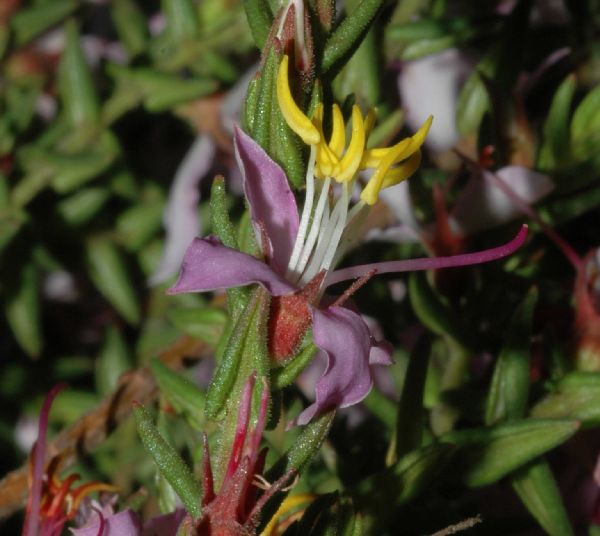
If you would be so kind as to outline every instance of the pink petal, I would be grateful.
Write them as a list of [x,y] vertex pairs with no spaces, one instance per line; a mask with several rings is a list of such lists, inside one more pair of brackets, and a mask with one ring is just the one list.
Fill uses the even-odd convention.
[[145,523],[142,534],[145,536],[175,536],[186,514],[185,510],[182,508],[177,508],[174,512],[154,517]]
[[256,258],[223,245],[215,237],[196,238],[189,247],[184,258],[180,276],[176,284],[167,291],[168,295],[189,292],[202,292],[248,285],[254,283],[260,284],[274,296],[289,294],[296,290],[291,284],[266,264]]
[[212,165],[216,149],[214,141],[208,136],[200,136],[191,146],[176,173],[169,194],[169,198],[165,208],[163,217],[166,234],[164,249],[159,265],[150,279],[150,284],[157,284],[163,282],[177,273],[186,250],[192,241],[200,232],[200,222],[198,214],[199,190],[199,182],[206,177]]
[[509,242],[497,247],[477,252],[444,257],[422,258],[366,264],[342,269],[333,272],[326,278],[325,286],[329,286],[342,281],[358,278],[376,269],[376,275],[387,273],[396,273],[412,271],[430,270],[471,265],[484,263],[500,259],[511,254],[522,246],[528,234],[527,225],[523,225],[517,235]]
[[[451,213],[451,222],[453,229],[463,235],[468,235],[500,225],[515,219],[523,215],[523,211],[497,186],[490,172],[484,171],[482,177],[473,175],[459,197]],[[521,166],[508,166],[497,171],[496,176],[502,180],[514,193],[526,203],[530,205],[535,203],[552,191],[554,187],[553,183],[549,177]]]
[[369,365],[370,345],[370,333],[365,323],[359,315],[345,307],[331,307],[324,310],[313,308],[312,312],[313,328],[313,336],[315,343],[327,357],[327,368],[316,385],[316,401],[301,413],[297,420],[300,425],[306,424],[317,414],[334,407],[346,407],[361,401],[366,397],[372,387],[372,379]]
[[[127,509],[112,515],[102,518],[100,512],[96,510],[96,515],[83,527],[69,529],[74,536],[110,536],[139,536],[142,534],[140,520],[133,510]],[[166,536],[176,534],[176,530],[172,532],[160,532]],[[148,536],[153,535],[159,533],[148,533]],[[100,533],[102,526],[102,520],[104,525],[102,532]]]
[[245,194],[249,204],[253,223],[258,237],[261,231],[257,228],[258,223],[264,227],[271,243],[270,263],[278,273],[285,273],[297,234],[299,225],[298,211],[294,195],[290,188],[284,171],[267,154],[255,141],[236,126],[234,133],[234,142],[237,160],[243,176]]

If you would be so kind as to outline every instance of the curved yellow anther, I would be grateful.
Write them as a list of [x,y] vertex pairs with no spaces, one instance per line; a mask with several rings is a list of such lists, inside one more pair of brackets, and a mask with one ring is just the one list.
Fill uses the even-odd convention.
[[378,167],[386,156],[392,153],[396,155],[394,162],[399,162],[407,158],[421,147],[425,140],[431,125],[433,118],[430,115],[417,132],[411,137],[403,139],[395,145],[388,148],[376,148],[365,151],[365,155],[361,163],[361,168],[374,168]]
[[325,142],[322,125],[324,113],[324,108],[322,103],[319,103],[316,108],[312,121],[314,126],[320,135],[320,141],[316,147],[316,158],[317,178],[324,178],[332,175],[335,167],[339,162],[337,155],[335,154]]
[[371,132],[376,120],[377,116],[377,109],[375,108],[370,108],[366,116],[364,122],[364,126],[367,139]]
[[389,170],[382,181],[381,190],[397,184],[409,178],[418,168],[421,162],[421,151],[419,150],[406,160],[399,165]]
[[338,158],[341,158],[344,150],[346,141],[345,134],[345,126],[342,112],[337,104],[333,104],[332,109],[332,132],[328,147],[335,153]]
[[358,106],[354,105],[352,111],[352,136],[346,152],[336,168],[332,177],[339,182],[345,182],[351,180],[358,169],[362,159],[365,146],[366,138],[364,124],[361,112]]
[[321,136],[311,121],[302,111],[297,105],[294,100],[289,85],[288,70],[289,58],[285,54],[278,69],[277,80],[277,96],[280,109],[284,118],[291,129],[308,145],[315,145],[321,140]]

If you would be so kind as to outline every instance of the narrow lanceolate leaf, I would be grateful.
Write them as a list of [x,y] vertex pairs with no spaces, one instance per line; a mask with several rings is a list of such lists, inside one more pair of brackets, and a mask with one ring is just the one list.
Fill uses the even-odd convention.
[[54,0],[51,2],[39,3],[30,7],[17,10],[10,18],[10,25],[14,33],[15,44],[21,46],[62,20],[76,9],[78,5],[77,0]]
[[83,224],[91,220],[102,207],[112,194],[108,188],[96,187],[89,187],[91,188],[81,189],[72,195],[59,202],[57,206],[57,212],[69,225],[76,226]]
[[570,121],[572,100],[576,89],[576,81],[574,75],[570,75],[560,85],[553,98],[551,105],[544,127],[544,143],[541,156],[542,161],[540,164],[545,169],[552,168],[556,165],[569,159],[570,153],[570,134],[569,125]]
[[161,5],[162,11],[165,15],[168,35],[172,41],[177,42],[197,37],[199,30],[199,25],[198,14],[192,0],[162,0]]
[[130,352],[120,332],[115,327],[109,327],[106,334],[104,344],[100,353],[95,362],[96,373],[95,378],[98,393],[105,396],[113,392],[117,385],[119,376],[131,367]]
[[256,45],[260,49],[264,48],[273,20],[273,15],[267,0],[243,0],[243,5],[251,32]]
[[569,536],[573,534],[573,530],[563,503],[560,492],[548,464],[545,460],[540,459],[516,471],[512,476],[512,485],[515,490],[529,511],[536,519],[547,533],[552,536]]
[[[231,334],[208,391],[206,405],[206,417],[212,420],[216,420],[228,401],[235,400],[238,393],[233,393],[236,383],[241,390],[246,379],[255,371],[259,372],[259,377],[264,376],[267,371],[263,369],[261,354],[266,353],[266,307],[268,307],[268,294],[261,289],[255,289],[252,296],[237,320]],[[233,422],[234,426],[236,422],[234,418]]]
[[204,417],[205,394],[199,388],[179,374],[168,367],[158,359],[153,359],[150,364],[155,378],[162,394],[177,413],[183,414],[188,422],[198,430],[202,430],[205,424]]
[[42,338],[41,321],[39,307],[39,290],[37,269],[34,264],[31,262],[21,268],[16,276],[16,280],[7,291],[5,299],[5,314],[14,336],[21,347],[31,356],[38,356],[42,347]]
[[531,410],[531,416],[535,418],[559,418],[576,419],[580,421],[583,427],[599,426],[600,422],[600,373],[588,372],[574,372],[569,374],[556,384],[555,390],[537,403]]
[[582,160],[592,157],[597,154],[600,147],[600,86],[596,86],[585,97],[574,112],[570,130],[571,136],[571,146],[574,156]]
[[348,15],[331,35],[327,41],[325,47],[321,66],[323,74],[328,71],[337,64],[342,62],[344,58],[351,54],[360,44],[379,10],[384,4],[383,0],[362,0],[354,10]]
[[431,342],[429,337],[421,337],[411,354],[404,382],[401,396],[398,405],[395,442],[396,446],[396,459],[400,458],[405,454],[420,447],[423,427],[423,421],[421,417],[423,412],[423,398],[425,382],[431,350]]
[[198,481],[181,457],[156,429],[151,415],[142,405],[136,405],[133,411],[139,435],[143,445],[154,460],[160,472],[173,488],[183,503],[187,511],[196,519],[200,516],[200,508],[202,493]]
[[294,357],[284,365],[272,371],[272,384],[274,389],[281,389],[291,384],[311,361],[317,351],[317,347],[311,341]]
[[111,14],[119,39],[131,57],[138,55],[145,49],[148,36],[147,28],[147,23],[144,16],[137,5],[133,0],[114,0],[111,6]]
[[378,527],[385,527],[387,522],[394,513],[397,507],[415,498],[432,484],[446,467],[452,458],[455,449],[454,445],[442,444],[435,444],[410,452],[402,457],[396,464],[377,474],[362,481],[349,490],[349,494],[355,498],[360,510],[366,514],[365,522],[369,528],[368,534],[379,534]]
[[94,87],[90,71],[81,48],[79,33],[75,23],[71,20],[66,26],[66,46],[61,58],[58,74],[58,80],[59,92],[64,112],[71,126],[94,125],[99,117],[98,99]]
[[228,315],[223,309],[211,307],[200,307],[194,308],[176,309],[168,312],[168,316],[173,325],[186,334],[204,341],[214,346],[217,345],[224,331],[228,319]]
[[[239,249],[238,244],[238,240],[236,228],[231,221],[228,210],[228,201],[224,178],[218,175],[214,180],[211,190],[210,206],[211,222],[212,228],[216,235],[225,246],[235,249]],[[248,289],[240,288],[227,289],[228,303],[229,309],[234,319],[243,310],[248,300]]]
[[492,424],[507,420],[518,419],[524,417],[527,405],[529,392],[529,363],[530,345],[533,311],[537,301],[538,293],[537,288],[533,287],[529,292],[514,314],[509,324],[507,333],[504,338],[505,342],[497,361],[491,386],[488,396],[486,411],[486,424]]
[[140,312],[132,281],[121,255],[114,243],[108,237],[98,236],[87,240],[86,245],[86,263],[92,280],[98,289],[123,317],[132,324],[138,324],[140,317]]
[[476,487],[491,484],[535,458],[559,445],[571,437],[580,428],[580,422],[573,420],[528,419],[490,427],[448,433],[441,437],[442,442],[456,445],[459,449],[454,467],[456,471],[456,477],[461,479],[467,486]]

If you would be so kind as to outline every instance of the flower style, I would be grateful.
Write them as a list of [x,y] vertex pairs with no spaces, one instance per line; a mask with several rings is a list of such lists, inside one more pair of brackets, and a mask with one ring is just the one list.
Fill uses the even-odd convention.
[[65,523],[74,517],[82,500],[93,491],[116,491],[114,486],[98,482],[91,482],[71,489],[73,485],[80,477],[76,474],[72,474],[61,482],[57,475],[60,468],[61,459],[57,456],[51,459],[45,471],[46,437],[49,414],[52,402],[58,393],[64,388],[64,383],[54,387],[46,397],[40,416],[38,438],[33,448],[30,460],[29,487],[29,493],[24,523],[22,532],[23,536],[59,536],[62,532]]
[[[219,492],[215,495],[210,456],[206,436],[204,442],[202,515],[195,524],[189,517],[184,522],[184,530],[190,531],[194,523],[193,534],[199,536],[247,536],[255,533],[261,511],[269,500],[289,482],[295,473],[293,469],[285,473],[282,478],[270,485],[259,476],[263,470],[266,454],[266,448],[259,452],[259,447],[266,422],[269,394],[268,387],[263,383],[256,427],[249,432],[249,424],[253,391],[256,375],[254,374],[247,381],[243,389],[234,440],[223,483]],[[257,494],[258,488],[266,486],[264,493],[258,499]]]
[[[432,269],[481,263],[501,258],[515,251],[525,240],[527,232],[525,225],[511,243],[481,252],[448,257],[416,259],[369,264],[333,271],[334,266],[356,239],[363,219],[376,200],[380,190],[404,180],[414,172],[420,160],[420,149],[432,118],[414,135],[389,148],[366,149],[367,140],[375,115],[369,112],[364,120],[357,106],[352,111],[352,137],[346,148],[343,119],[337,105],[333,107],[333,127],[330,141],[326,142],[322,129],[323,107],[319,105],[312,120],[305,116],[293,101],[287,79],[287,57],[283,58],[278,75],[278,100],[284,116],[291,128],[311,147],[306,179],[306,196],[301,217],[284,171],[247,135],[236,127],[234,138],[237,159],[241,169],[252,221],[263,250],[264,261],[225,246],[213,237],[197,238],[186,251],[180,278],[168,293],[201,292],[259,283],[272,295],[269,348],[275,361],[280,362],[294,354],[308,329],[312,326],[313,341],[328,359],[327,368],[316,386],[316,401],[299,415],[298,424],[306,424],[318,413],[333,407],[346,407],[361,401],[370,391],[372,384],[371,366],[391,363],[389,345],[374,340],[367,326],[359,314],[342,305],[352,292],[374,274]],[[332,284],[358,278],[358,282],[332,303],[323,297],[324,290]],[[351,207],[352,191],[357,184],[359,170],[368,168],[375,169],[358,201]],[[330,195],[336,188],[342,191],[332,202]]]

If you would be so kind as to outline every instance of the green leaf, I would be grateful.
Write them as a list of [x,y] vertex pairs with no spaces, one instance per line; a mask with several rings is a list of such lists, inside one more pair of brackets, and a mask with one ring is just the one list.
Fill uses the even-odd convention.
[[32,261],[20,268],[16,281],[5,289],[5,314],[11,329],[18,343],[27,354],[33,357],[39,356],[42,348],[42,332],[39,301],[39,287],[37,270]]
[[281,389],[291,384],[312,360],[318,348],[310,341],[299,353],[282,366],[272,370],[272,384],[274,389]]
[[265,370],[266,350],[266,314],[269,303],[268,294],[262,288],[258,288],[253,291],[252,296],[237,320],[228,341],[226,348],[215,373],[207,394],[206,411],[207,418],[215,421],[228,403],[239,399],[239,393],[234,391],[241,390],[247,378],[256,370],[259,378],[265,376],[269,370]]
[[365,534],[377,534],[382,533],[375,528],[384,526],[399,506],[417,497],[432,485],[446,467],[451,460],[455,449],[453,445],[434,444],[408,453],[398,460],[396,464],[362,481],[348,490],[349,495],[355,498],[358,506],[367,515],[366,524],[371,525]]
[[192,0],[162,0],[161,6],[167,22],[166,27],[169,38],[174,42],[179,42],[184,40],[193,39],[197,37],[199,33],[199,25],[198,14]]
[[590,372],[572,372],[556,384],[555,390],[537,403],[531,410],[531,416],[535,418],[559,418],[576,419],[580,421],[583,427],[599,426],[600,422],[600,373]]
[[199,518],[202,492],[196,478],[180,456],[162,436],[154,425],[152,417],[144,407],[138,404],[134,406],[133,411],[139,436],[145,449],[153,458],[160,472],[173,488],[183,503],[186,510],[195,519]]
[[581,160],[589,158],[598,153],[600,149],[600,86],[597,86],[589,92],[579,105],[574,112],[570,130],[571,136],[571,150],[575,157]]
[[542,459],[534,462],[522,468],[513,474],[511,482],[513,487],[529,511],[536,519],[547,533],[552,536],[569,536],[573,534],[573,530],[563,503],[560,492],[547,462]]
[[51,27],[61,21],[71,13],[79,6],[77,0],[53,0],[49,2],[38,3],[25,9],[18,9],[10,18],[10,25],[14,33],[16,45],[21,46]]
[[460,447],[455,464],[456,476],[470,487],[477,487],[493,483],[526,463],[566,441],[580,428],[580,422],[572,420],[528,419],[486,428],[463,430],[446,434],[439,439],[444,443],[449,443]]
[[140,319],[140,312],[132,281],[121,255],[114,243],[107,236],[96,236],[87,240],[85,246],[86,262],[90,277],[98,289],[123,317],[127,321],[132,324],[137,324]]
[[120,375],[131,368],[130,352],[120,332],[115,327],[109,327],[106,333],[103,346],[95,362],[95,380],[98,393],[105,396],[113,392],[117,386]]
[[260,49],[264,48],[273,20],[273,15],[267,0],[243,0],[243,5],[251,32],[256,45]]
[[100,187],[91,187],[79,190],[75,193],[59,202],[56,208],[58,214],[64,219],[66,223],[72,226],[78,226],[88,222],[96,215],[109,198],[111,194],[108,189]]
[[576,81],[574,75],[570,75],[562,82],[553,98],[547,118],[544,125],[544,144],[541,151],[543,160],[540,164],[543,169],[551,169],[558,165],[568,160],[570,156],[570,133],[569,126],[571,111],[572,100],[576,89]]
[[199,388],[179,374],[168,367],[158,359],[154,358],[150,363],[152,371],[160,389],[161,393],[173,407],[177,413],[183,414],[187,421],[197,430],[204,430],[205,426],[205,421],[203,416],[205,401],[205,395]]
[[80,44],[79,33],[75,22],[71,21],[66,24],[66,42],[64,51],[62,55],[58,71],[58,87],[64,112],[70,125],[74,127],[84,125],[95,125],[99,117],[99,106],[94,84]]
[[325,46],[321,67],[322,72],[325,73],[337,65],[341,64],[345,58],[349,56],[360,44],[365,35],[378,12],[384,4],[383,0],[361,0],[357,7],[353,10],[351,14],[347,15],[328,39]]
[[488,396],[485,420],[486,424],[494,424],[505,420],[518,419],[524,417],[527,406],[529,391],[529,363],[531,334],[533,313],[538,296],[537,288],[533,287],[529,292],[515,312],[509,324],[507,333],[504,338],[505,342],[498,358]]
[[219,340],[223,333],[228,317],[227,313],[222,309],[211,307],[201,307],[197,308],[175,309],[168,312],[168,315],[173,325],[188,335],[201,340],[205,341],[214,346],[218,344]]
[[161,198],[156,200],[148,201],[131,207],[119,215],[116,222],[116,227],[117,239],[130,251],[137,251],[150,240],[161,227],[164,204]]
[[147,27],[147,22],[143,14],[137,5],[133,0],[113,0],[110,12],[119,40],[124,46],[130,57],[135,57],[146,49],[148,36]]

